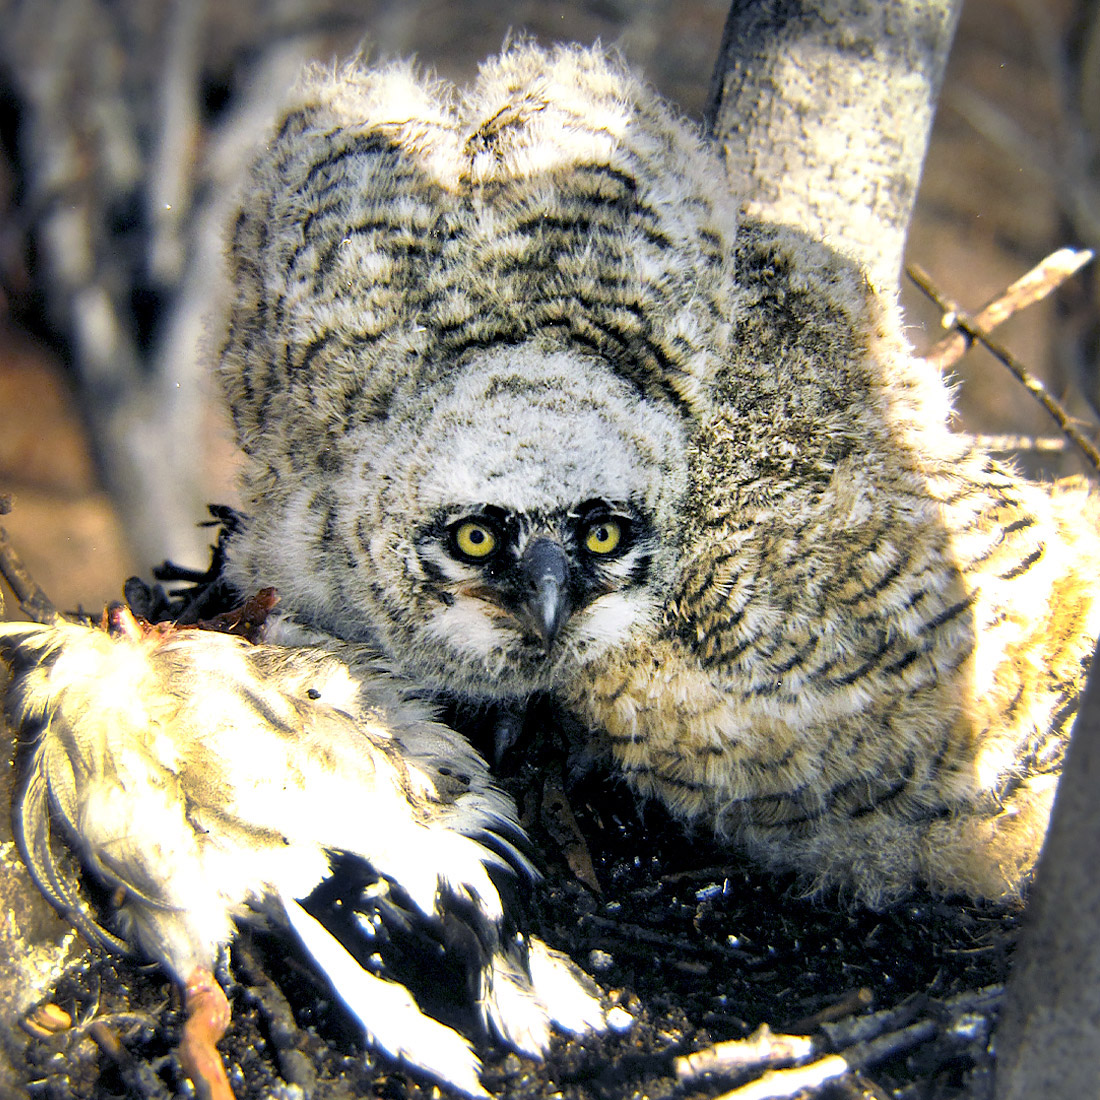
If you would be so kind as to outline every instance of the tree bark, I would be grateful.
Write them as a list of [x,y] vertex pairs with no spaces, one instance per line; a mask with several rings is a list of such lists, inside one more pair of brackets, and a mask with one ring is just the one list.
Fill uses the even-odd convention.
[[877,289],[893,294],[898,287],[905,238],[948,55],[962,0],[733,0],[725,30],[707,117],[708,127],[724,149],[733,192],[746,197],[746,212],[766,220],[794,225],[858,260]]

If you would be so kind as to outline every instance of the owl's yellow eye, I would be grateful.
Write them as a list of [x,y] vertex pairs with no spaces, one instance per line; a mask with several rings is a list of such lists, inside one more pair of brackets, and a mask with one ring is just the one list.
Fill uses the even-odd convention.
[[453,546],[459,555],[473,561],[480,561],[489,558],[498,548],[498,537],[494,530],[485,523],[475,520],[464,520],[452,529]]
[[594,523],[588,527],[584,537],[584,546],[589,553],[596,555],[605,556],[613,553],[619,548],[622,537],[622,528],[620,523],[613,519],[605,519]]

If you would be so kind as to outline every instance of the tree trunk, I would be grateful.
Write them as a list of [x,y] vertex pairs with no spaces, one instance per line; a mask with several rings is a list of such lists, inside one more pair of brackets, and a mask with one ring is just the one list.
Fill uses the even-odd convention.
[[877,289],[891,294],[897,291],[905,238],[948,54],[962,0],[733,0],[725,31],[706,122],[723,146],[732,189],[746,198],[746,211],[765,220],[795,225],[858,260]]
[[1096,872],[1100,836],[1100,657],[1094,657],[1093,669],[1071,741],[1018,950],[997,1035],[996,1100],[1072,1100],[1097,1094],[1100,1084],[1100,877]]

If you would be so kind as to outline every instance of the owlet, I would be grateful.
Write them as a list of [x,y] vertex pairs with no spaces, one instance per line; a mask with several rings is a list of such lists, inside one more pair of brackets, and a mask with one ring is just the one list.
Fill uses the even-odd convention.
[[878,904],[919,884],[993,898],[1015,895],[1034,864],[1100,616],[1096,593],[1098,503],[1082,483],[1033,484],[951,432],[947,386],[902,340],[897,305],[874,294],[856,265],[793,228],[740,220],[715,149],[604,51],[517,45],[486,64],[466,91],[419,76],[408,64],[314,73],[253,168],[229,249],[233,294],[219,371],[248,464],[243,484],[249,519],[230,544],[231,574],[244,589],[274,584],[300,624],[377,647],[402,675],[428,691],[503,702],[548,690],[592,731],[633,786],[777,867],[799,869],[809,884]]

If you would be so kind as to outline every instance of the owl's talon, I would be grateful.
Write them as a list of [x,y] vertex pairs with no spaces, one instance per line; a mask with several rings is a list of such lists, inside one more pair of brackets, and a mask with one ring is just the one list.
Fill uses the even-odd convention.
[[560,778],[551,773],[545,780],[541,808],[541,822],[558,845],[574,877],[599,897],[603,895],[589,847],[575,815]]
[[492,751],[492,761],[494,768],[498,768],[507,754],[518,741],[523,731],[527,711],[525,703],[500,705],[493,728]]

